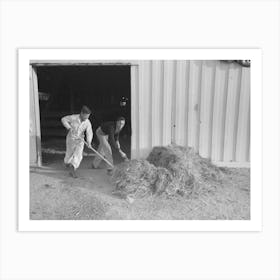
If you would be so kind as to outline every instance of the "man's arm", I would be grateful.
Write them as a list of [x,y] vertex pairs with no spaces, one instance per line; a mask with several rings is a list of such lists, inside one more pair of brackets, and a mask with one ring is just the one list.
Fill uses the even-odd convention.
[[118,133],[114,135],[115,143],[116,141],[117,148],[118,150],[122,149],[120,148],[119,137],[119,133]]
[[62,118],[61,121],[64,127],[68,130],[70,130],[72,128],[71,125],[72,116],[66,116]]
[[119,153],[122,158],[126,158],[127,156],[121,149],[119,141],[119,134],[118,132],[115,136],[114,134],[115,139],[114,137],[117,147],[119,148],[117,148]]
[[109,128],[109,139],[108,139],[111,146],[116,149],[119,150],[119,147],[115,139],[114,131],[114,127],[113,126]]
[[109,142],[112,147],[116,149],[122,158],[125,159],[127,157],[125,153],[121,150],[119,140],[119,132],[116,136],[115,134],[114,127],[110,128],[109,138]]
[[120,151],[121,147],[120,149],[120,144],[118,140],[116,141],[117,149],[119,149]]
[[87,143],[90,147],[91,146],[93,135],[92,126],[89,120],[86,130],[86,137]]

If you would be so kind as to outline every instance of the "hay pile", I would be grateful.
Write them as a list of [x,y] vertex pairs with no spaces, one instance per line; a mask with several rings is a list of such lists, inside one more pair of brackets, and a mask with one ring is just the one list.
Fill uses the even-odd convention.
[[120,193],[124,196],[139,198],[154,194],[157,195],[164,195],[168,197],[178,195],[192,197],[200,195],[205,192],[214,192],[217,186],[221,184],[224,176],[224,174],[221,169],[212,164],[209,160],[203,158],[196,153],[193,149],[175,145],[171,145],[166,147],[155,147],[146,160],[133,160],[122,163],[115,167],[112,178],[116,187],[116,191]]

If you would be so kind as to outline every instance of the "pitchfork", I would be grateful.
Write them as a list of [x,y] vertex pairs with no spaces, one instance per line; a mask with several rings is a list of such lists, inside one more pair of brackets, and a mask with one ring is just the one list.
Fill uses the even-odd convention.
[[115,167],[103,156],[91,146],[89,146],[87,142],[82,138],[79,139],[82,140],[86,146],[90,149],[96,154],[110,166],[113,168]]

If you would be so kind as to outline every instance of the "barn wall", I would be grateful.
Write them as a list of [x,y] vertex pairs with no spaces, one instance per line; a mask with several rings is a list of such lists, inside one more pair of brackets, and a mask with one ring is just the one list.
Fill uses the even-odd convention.
[[132,157],[137,158],[145,158],[153,146],[174,143],[181,145],[194,147],[203,157],[209,158],[213,161],[225,165],[247,166],[250,161],[250,68],[242,67],[235,63],[227,63],[219,61],[203,61],[139,61],[137,66],[132,66],[132,133]]
[[[249,166],[250,158],[250,68],[246,68],[234,63],[229,64],[219,61],[153,61],[131,61],[131,89],[132,143],[131,150],[133,158],[145,158],[154,146],[175,143],[180,145],[193,147],[204,157],[208,158],[217,163],[228,166]],[[41,162],[39,109],[36,72],[30,65],[30,164]]]

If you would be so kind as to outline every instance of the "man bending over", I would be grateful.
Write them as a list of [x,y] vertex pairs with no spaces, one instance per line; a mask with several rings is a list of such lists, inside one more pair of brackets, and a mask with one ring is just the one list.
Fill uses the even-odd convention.
[[[125,124],[125,119],[124,117],[120,117],[115,121],[110,121],[102,123],[97,129],[96,132],[99,142],[98,152],[101,154],[113,165],[113,157],[112,150],[114,150],[124,159],[128,158],[127,157],[126,155],[121,149],[119,141],[119,134]],[[98,168],[99,167],[102,160],[98,157],[96,156],[93,162],[92,167],[94,168]],[[107,170],[109,175],[112,173],[112,167],[110,166],[109,165]]]

